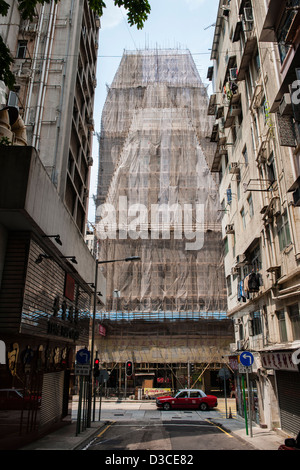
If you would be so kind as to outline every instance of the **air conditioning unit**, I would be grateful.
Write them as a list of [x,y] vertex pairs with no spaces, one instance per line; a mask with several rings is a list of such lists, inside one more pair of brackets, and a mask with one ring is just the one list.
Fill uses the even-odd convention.
[[226,224],[225,230],[226,234],[233,234],[234,232],[234,225],[232,224],[228,224],[227,226]]
[[232,267],[231,269],[231,273],[233,276],[241,274],[240,273],[240,268],[235,266],[236,267]]
[[240,172],[239,166],[238,162],[233,162],[229,164],[229,173],[232,174],[236,174]]
[[246,7],[248,8],[244,8],[244,18],[245,22],[253,22],[254,18],[253,17],[253,12],[252,7]]
[[236,66],[235,68],[233,68],[229,69],[230,82],[231,81],[236,81],[237,79],[238,74],[238,70]]
[[243,253],[242,255],[237,255],[236,260],[236,265],[243,265],[246,261],[246,257]]
[[223,14],[224,17],[228,17],[230,12],[230,8],[227,6],[222,6]]
[[293,110],[291,96],[289,93],[287,93],[283,95],[279,108],[279,111],[280,115],[291,115],[293,114]]
[[230,107],[230,116],[237,116],[241,114],[241,106],[238,104],[232,104]]
[[99,15],[96,15],[95,18],[95,23],[97,28],[100,28],[100,19]]

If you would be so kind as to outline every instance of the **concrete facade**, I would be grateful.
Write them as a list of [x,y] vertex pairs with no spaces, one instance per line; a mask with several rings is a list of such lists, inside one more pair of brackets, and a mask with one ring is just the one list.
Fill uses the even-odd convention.
[[[35,15],[31,21],[25,21],[20,18],[17,1],[11,0],[8,15],[1,26],[1,33],[14,58],[13,71],[16,76],[15,88],[10,91],[1,83],[0,131],[1,147],[0,236],[0,336],[5,345],[5,362],[0,365],[1,387],[22,389],[25,398],[32,393],[41,396],[41,406],[37,411],[33,401],[25,412],[8,415],[5,433],[11,435],[11,446],[15,441],[15,419],[22,438],[50,427],[68,414],[68,401],[74,382],[73,374],[76,348],[88,345],[90,328],[91,306],[94,293],[91,287],[95,274],[95,260],[85,242],[91,158],[96,63],[100,22],[85,0],[57,2],[53,1],[37,6]],[[99,273],[98,291],[104,276]]]
[[[300,408],[292,398],[288,406],[283,381],[289,382],[289,388],[298,394],[300,379],[295,355],[300,346],[299,236],[300,222],[299,197],[299,157],[298,106],[292,107],[289,86],[296,80],[297,54],[299,42],[298,25],[299,19],[298,2],[293,2],[289,11],[285,2],[226,1],[221,0],[219,6],[211,58],[215,64],[208,72],[214,86],[214,93],[211,97],[208,113],[216,116],[216,121],[211,138],[216,144],[216,152],[211,164],[211,170],[221,174],[220,199],[223,212],[222,228],[225,251],[225,272],[227,284],[228,314],[235,322],[235,341],[231,351],[237,355],[244,350],[252,351],[255,357],[252,380],[258,396],[259,410],[254,410],[258,415],[258,422],[271,428],[279,426],[295,433],[300,421]],[[288,39],[283,43],[278,39],[287,25],[291,26]]]

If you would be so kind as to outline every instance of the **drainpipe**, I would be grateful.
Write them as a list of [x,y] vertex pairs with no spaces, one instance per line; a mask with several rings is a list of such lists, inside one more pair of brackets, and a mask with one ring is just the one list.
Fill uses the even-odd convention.
[[56,3],[55,5],[55,9],[54,14],[52,19],[51,32],[50,40],[49,49],[47,56],[47,61],[46,66],[45,77],[42,96],[41,102],[40,113],[40,118],[38,123],[37,140],[36,147],[39,151],[39,146],[41,130],[43,112],[45,99],[46,89],[47,84],[50,65],[51,60],[51,56],[54,38],[55,28],[58,7]]
[[272,289],[271,290],[271,294],[272,300],[278,301],[283,299],[292,297],[299,294],[300,292],[299,290],[298,290],[294,292],[288,293],[283,295],[279,295],[275,296]]
[[[58,147],[59,137],[61,122],[61,116],[64,97],[65,82],[66,76],[67,61],[65,58],[64,69],[62,78],[61,93],[59,106],[58,117],[57,129],[56,136],[56,140],[54,152],[54,158],[52,172],[51,176],[51,180],[53,184],[57,185],[56,170],[57,159]],[[66,50],[66,58],[68,53],[69,48],[71,31],[70,30],[72,26],[72,22],[74,6],[74,0],[72,0],[69,16],[69,29]]]
[[35,44],[34,53],[33,58],[34,56],[32,67],[32,73],[30,79],[30,84],[26,102],[26,111],[24,117],[24,121],[26,126],[30,125],[29,124],[29,114],[31,102],[32,94],[35,78],[38,53],[42,30],[43,23],[44,19],[45,10],[45,6],[43,5],[40,17],[39,18],[37,37]]
[[[36,113],[32,141],[32,146],[36,148],[36,145],[38,137],[38,132],[39,122],[42,118],[41,113],[41,107],[43,92],[45,84],[46,69],[47,65],[46,60],[43,65],[40,83]],[[46,44],[45,49],[43,56],[47,57],[49,53],[50,36],[50,32],[52,28],[53,18],[53,14],[55,6],[54,0],[52,1],[51,10],[48,27]]]

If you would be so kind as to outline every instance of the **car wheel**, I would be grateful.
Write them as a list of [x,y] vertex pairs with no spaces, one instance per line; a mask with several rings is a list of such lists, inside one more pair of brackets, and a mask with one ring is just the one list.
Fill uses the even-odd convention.
[[208,409],[208,405],[204,402],[203,401],[200,405],[200,407],[199,407],[201,411],[207,411]]
[[169,403],[165,403],[163,406],[163,408],[165,411],[169,411],[171,409],[171,405]]

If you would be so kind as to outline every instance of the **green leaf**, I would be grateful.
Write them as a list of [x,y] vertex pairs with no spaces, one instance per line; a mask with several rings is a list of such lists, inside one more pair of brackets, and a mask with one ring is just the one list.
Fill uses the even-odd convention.
[[15,83],[15,78],[13,74],[10,69],[11,64],[14,62],[12,56],[11,58],[10,52],[8,48],[5,44],[1,36],[0,37],[0,80],[4,82],[6,86],[10,89],[12,89]]

